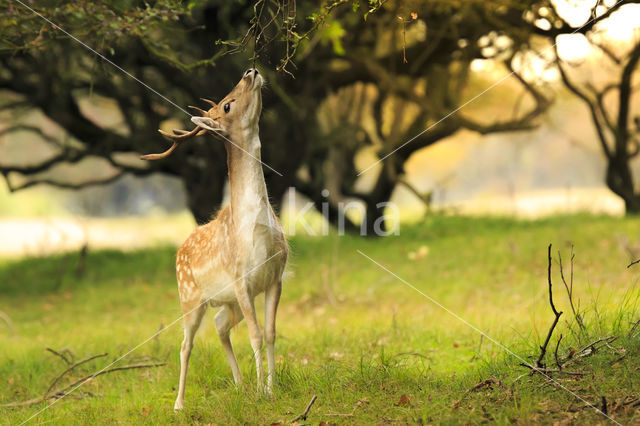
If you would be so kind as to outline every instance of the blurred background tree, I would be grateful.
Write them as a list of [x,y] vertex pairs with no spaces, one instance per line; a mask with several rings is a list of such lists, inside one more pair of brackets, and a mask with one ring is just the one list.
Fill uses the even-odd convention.
[[[411,155],[464,129],[485,134],[533,129],[552,101],[548,84],[535,70],[540,58],[551,64],[555,59],[545,56],[558,36],[576,32],[588,34],[629,0],[607,6],[598,1],[587,7],[588,16],[580,23],[568,23],[549,1],[529,2],[512,0],[468,1],[369,1],[297,2],[289,0],[177,2],[173,1],[43,2],[36,10],[149,86],[140,84],[13,0],[4,0],[5,13],[0,18],[0,87],[4,96],[1,108],[13,117],[2,133],[31,132],[50,148],[44,156],[10,164],[0,159],[0,169],[12,191],[42,183],[74,188],[114,181],[124,175],[144,176],[152,174],[175,176],[183,182],[188,206],[198,223],[206,222],[223,200],[226,180],[225,149],[212,138],[199,138],[181,147],[170,159],[144,164],[136,155],[164,150],[157,128],[189,128],[188,113],[180,109],[201,97],[219,99],[235,84],[243,70],[255,64],[268,79],[261,127],[265,175],[271,196],[278,201],[291,185],[319,206],[328,202],[331,220],[336,221],[339,203],[355,199],[364,206],[364,228],[369,230],[385,214],[381,204],[389,200],[398,183],[407,184],[404,167]],[[462,109],[479,94],[470,86],[474,78],[473,61],[487,58],[503,66],[502,78],[485,88],[504,83],[517,95],[500,103],[513,111],[509,119],[490,108],[472,113]],[[88,161],[102,162],[101,172],[83,176],[60,172],[60,167]],[[615,168],[631,156],[625,150],[616,151]],[[637,62],[628,57],[628,77],[629,83]],[[352,218],[347,228],[358,229],[359,218]],[[631,143],[634,138],[616,133]]]
[[[640,59],[640,33],[635,29],[620,24],[617,32],[612,33],[598,24],[606,18],[616,22],[625,12],[631,14],[640,12],[640,5],[622,1],[609,8],[597,1],[591,9],[592,21],[576,30],[570,21],[551,2],[543,9],[537,9],[537,17],[541,27],[535,32],[546,37],[554,47],[553,60],[564,86],[587,106],[603,154],[607,163],[605,178],[606,186],[624,200],[626,213],[640,214],[640,178],[633,170],[633,163],[640,152],[640,115],[632,113],[632,100],[639,87],[634,78]],[[571,53],[564,59],[556,43],[557,37],[577,37],[579,43],[598,54],[588,59],[571,60]],[[576,74],[582,70],[581,76]]]

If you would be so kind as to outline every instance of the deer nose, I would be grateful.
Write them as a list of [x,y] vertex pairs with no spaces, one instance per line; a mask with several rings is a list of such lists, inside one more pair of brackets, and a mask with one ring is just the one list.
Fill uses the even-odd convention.
[[256,76],[258,74],[258,70],[256,69],[251,68],[247,70],[244,75],[247,76],[251,75],[253,72]]

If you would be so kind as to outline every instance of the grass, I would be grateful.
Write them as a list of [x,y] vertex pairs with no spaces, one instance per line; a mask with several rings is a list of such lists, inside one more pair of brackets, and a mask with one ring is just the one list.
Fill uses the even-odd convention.
[[[95,378],[30,421],[40,423],[71,424],[115,423],[136,424],[176,423],[261,424],[286,423],[302,412],[313,395],[319,398],[310,411],[309,423],[367,424],[392,422],[461,424],[498,423],[606,422],[605,418],[566,391],[548,384],[541,376],[525,376],[510,386],[525,370],[518,359],[478,333],[358,253],[358,249],[528,361],[535,359],[553,317],[548,305],[546,248],[549,242],[562,251],[567,273],[571,243],[576,247],[574,289],[587,329],[580,335],[554,263],[554,298],[563,314],[550,346],[563,334],[560,356],[602,336],[617,335],[614,346],[626,349],[625,357],[607,347],[569,368],[586,376],[555,375],[554,380],[601,408],[604,395],[609,415],[621,423],[639,422],[639,408],[625,402],[640,395],[640,337],[630,329],[638,317],[638,266],[626,268],[635,250],[640,257],[640,220],[574,215],[531,221],[489,218],[433,217],[420,224],[403,226],[399,237],[364,239],[353,237],[291,238],[292,254],[278,316],[277,366],[278,374],[274,397],[255,391],[255,370],[244,321],[231,335],[246,383],[235,388],[209,312],[199,332],[191,360],[185,411],[174,413],[181,325],[176,324],[132,353],[115,366],[150,360],[167,360],[167,366],[152,369],[123,371]],[[180,316],[173,266],[175,248],[168,247],[127,253],[112,251],[89,252],[84,275],[77,276],[78,253],[0,262],[0,308],[12,321],[15,331],[0,320],[0,404],[39,397],[66,365],[44,348],[69,349],[77,359],[104,352],[110,355],[87,364],[82,372],[97,371]],[[43,403],[25,407],[0,409],[0,425],[21,423],[47,405]],[[546,361],[553,364],[553,348]],[[486,386],[473,387],[489,378]]]

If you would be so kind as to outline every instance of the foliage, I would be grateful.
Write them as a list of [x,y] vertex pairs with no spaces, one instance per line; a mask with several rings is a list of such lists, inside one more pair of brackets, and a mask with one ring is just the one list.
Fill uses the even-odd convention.
[[[213,0],[204,2],[81,2],[67,3],[52,1],[39,10],[161,94],[154,93],[98,58],[16,3],[11,3],[10,13],[4,15],[0,51],[0,87],[16,98],[0,108],[12,112],[22,131],[30,131],[52,146],[56,154],[28,165],[0,164],[0,170],[14,190],[26,187],[13,180],[22,177],[30,185],[44,182],[70,187],[111,182],[126,173],[142,176],[158,172],[180,177],[186,185],[189,207],[199,223],[207,221],[222,199],[226,174],[222,145],[210,141],[186,144],[171,159],[151,164],[123,162],[114,154],[156,152],[160,142],[155,130],[179,121],[188,126],[183,107],[202,97],[219,97],[226,94],[246,67],[257,65],[270,82],[271,93],[266,93],[261,127],[265,162],[278,173],[265,168],[267,183],[274,201],[280,199],[288,187],[294,186],[319,206],[328,199],[321,195],[324,188],[331,189],[330,204],[332,221],[341,201],[354,198],[365,204],[368,229],[383,214],[378,205],[389,200],[398,182],[403,180],[405,163],[415,151],[443,140],[463,128],[482,133],[521,131],[534,128],[551,101],[544,84],[521,75],[515,64],[540,35],[551,37],[576,30],[560,20],[545,31],[538,23],[548,1],[530,3],[514,0],[449,2],[433,1],[358,1],[304,2],[267,0],[227,2]],[[479,59],[500,62],[506,74],[525,99],[528,108],[509,119],[501,117],[493,121],[460,110],[475,98],[469,87],[472,61]],[[112,175],[83,182],[61,182],[46,174],[58,163],[76,163],[87,157],[104,157],[113,168]],[[117,128],[107,128],[81,110],[80,99],[98,95],[114,100],[123,118]],[[63,143],[24,116],[35,107],[70,136],[71,142]],[[324,101],[341,92],[340,103],[347,107],[335,111],[328,128],[320,128],[319,117]],[[364,168],[356,166],[356,157],[366,151],[373,153],[377,161]],[[621,5],[617,4],[581,31],[586,32]],[[367,84],[366,90],[357,91],[358,84]]]
[[[124,36],[140,38],[144,37],[152,39],[152,33],[169,29],[163,23],[178,21],[186,12],[182,3],[177,1],[156,1],[152,6],[133,1],[119,1],[106,2],[54,2],[50,7],[38,5],[38,12],[54,23],[61,22],[74,29],[75,36],[93,43],[99,43],[98,47],[110,46],[106,49],[112,56],[115,52],[113,46],[119,45]],[[29,10],[14,2],[9,2],[6,13],[0,19],[3,50],[23,51],[44,50],[58,39],[65,36],[59,33],[55,25],[51,25],[37,17]],[[29,34],[38,34],[30,40]]]

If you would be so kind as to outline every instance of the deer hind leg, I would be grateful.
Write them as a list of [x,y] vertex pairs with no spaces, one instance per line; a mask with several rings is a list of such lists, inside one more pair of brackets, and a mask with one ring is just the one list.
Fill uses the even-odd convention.
[[230,335],[230,330],[243,319],[243,315],[239,305],[235,304],[231,305],[224,305],[220,311],[216,315],[214,320],[219,337],[226,354],[228,362],[231,367],[235,383],[240,384],[243,379],[231,342]]
[[275,360],[276,317],[276,316],[282,285],[281,281],[279,281],[265,290],[265,337],[267,353],[268,368],[267,385],[266,389],[268,393],[272,392],[273,381],[275,380],[276,369]]
[[175,411],[183,408],[187,373],[190,355],[193,347],[193,341],[207,307],[207,304],[201,302],[201,292],[195,282],[193,275],[189,266],[180,260],[185,258],[180,256],[176,267],[178,280],[178,287],[183,315],[184,334],[184,338],[181,346],[180,359],[181,364],[178,395],[174,407]]
[[193,346],[194,337],[200,325],[203,316],[206,310],[206,304],[200,305],[196,303],[188,309],[186,309],[183,303],[183,309],[186,313],[183,318],[184,326],[184,338],[181,345],[180,360],[181,364],[178,395],[174,406],[174,410],[181,410],[184,405],[185,390],[187,373],[189,360]]
[[259,391],[263,390],[264,380],[263,375],[262,354],[261,350],[263,344],[262,335],[256,316],[254,302],[253,298],[249,295],[247,287],[246,279],[237,280],[235,287],[236,297],[241,310],[246,320],[249,332],[251,344],[254,354],[256,364],[257,380],[257,387]]

